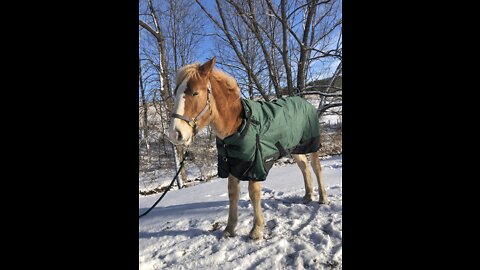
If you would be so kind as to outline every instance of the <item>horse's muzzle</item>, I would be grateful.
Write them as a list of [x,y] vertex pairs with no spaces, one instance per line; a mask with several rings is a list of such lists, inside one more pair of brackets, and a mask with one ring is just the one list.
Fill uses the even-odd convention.
[[189,146],[192,142],[192,136],[188,134],[185,134],[189,132],[182,132],[182,130],[177,128],[171,128],[169,132],[168,137],[169,141],[176,145],[180,145]]

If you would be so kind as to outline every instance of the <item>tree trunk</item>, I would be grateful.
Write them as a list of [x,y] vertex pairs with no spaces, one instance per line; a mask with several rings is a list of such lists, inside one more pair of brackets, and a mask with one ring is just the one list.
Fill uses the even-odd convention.
[[292,73],[290,64],[289,59],[288,43],[287,24],[288,24],[286,12],[286,0],[281,0],[281,15],[282,21],[281,19],[282,27],[282,47],[283,49],[282,54],[282,58],[284,63],[286,74],[287,81],[287,85],[289,96],[293,96],[294,95],[293,88]]
[[[166,105],[168,112],[172,112],[174,104],[173,103],[172,94],[168,72],[168,67],[166,53],[165,41],[159,21],[158,16],[156,15],[152,0],[148,0],[149,6],[150,14],[153,20],[155,26],[155,30],[153,29],[144,22],[139,20],[140,27],[141,26],[152,34],[156,39],[158,47],[160,54],[160,74],[161,86],[160,90],[162,98]],[[185,168],[182,168],[180,175],[183,182],[186,182],[186,177]],[[180,188],[183,185],[179,185]]]
[[305,82],[307,54],[307,46],[309,34],[313,16],[315,12],[317,1],[313,0],[311,4],[308,5],[307,14],[304,29],[302,41],[300,45],[300,53],[298,65],[297,70],[297,88],[301,93],[305,87]]
[[143,138],[145,142],[147,150],[148,160],[150,163],[151,159],[151,154],[149,140],[148,116],[148,104],[146,100],[145,93],[144,85],[143,84],[142,71],[140,61],[139,62],[139,84],[141,92],[141,104],[143,112],[143,117],[142,121],[143,125]]
[[[182,147],[178,145],[174,145],[172,144],[174,154],[175,162],[175,171],[178,171],[179,167],[180,167],[180,163],[183,158],[183,156]],[[177,177],[176,181],[177,183],[178,188],[181,189],[186,181],[187,178],[186,177],[185,169],[184,166],[180,172],[180,177]]]

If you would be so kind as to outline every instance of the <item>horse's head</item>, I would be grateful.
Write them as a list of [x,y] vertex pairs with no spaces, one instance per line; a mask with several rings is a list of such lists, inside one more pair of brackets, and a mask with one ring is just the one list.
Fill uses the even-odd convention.
[[178,71],[176,80],[175,97],[175,105],[170,124],[169,135],[170,140],[175,143],[187,146],[193,142],[193,137],[210,121],[211,113],[211,105],[212,97],[210,79],[216,59],[215,57],[202,65],[198,64],[187,65]]

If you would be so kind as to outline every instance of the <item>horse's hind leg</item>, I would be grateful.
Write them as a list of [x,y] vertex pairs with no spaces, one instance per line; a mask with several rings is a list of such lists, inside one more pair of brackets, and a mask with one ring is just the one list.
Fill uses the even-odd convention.
[[253,227],[250,233],[250,238],[255,240],[258,239],[262,238],[263,234],[264,220],[261,205],[260,190],[261,192],[260,182],[256,181],[249,181],[249,185],[248,187],[249,191],[249,195],[253,205],[254,210],[254,214]]
[[319,193],[319,203],[322,204],[329,204],[328,199],[324,184],[323,184],[321,167],[319,159],[319,153],[318,151],[311,154],[311,164],[315,174],[317,178]]
[[308,167],[308,161],[306,155],[302,154],[292,154],[292,156],[295,160],[301,171],[303,175],[305,187],[305,195],[303,199],[305,203],[311,202],[313,199],[313,189],[311,177],[310,170]]
[[238,208],[238,202],[240,189],[239,180],[234,177],[230,175],[228,178],[228,184],[229,206],[229,211],[228,222],[226,227],[223,233],[224,237],[230,237],[235,236],[235,228],[237,224],[238,214],[237,210]]

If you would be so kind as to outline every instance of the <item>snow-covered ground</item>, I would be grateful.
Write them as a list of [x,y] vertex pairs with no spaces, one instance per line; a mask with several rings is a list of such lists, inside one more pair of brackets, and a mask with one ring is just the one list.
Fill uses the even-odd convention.
[[[228,210],[227,180],[218,178],[205,183],[180,190],[173,190],[168,193],[155,209],[139,221],[139,269],[302,269],[342,269],[342,159],[341,155],[321,160],[323,176],[330,202],[330,205],[319,205],[316,180],[312,171],[313,180],[315,188],[315,201],[306,205],[300,203],[304,192],[303,177],[295,163],[272,168],[266,181],[262,182],[262,205],[265,221],[264,239],[257,241],[249,240],[248,235],[252,225],[253,209],[248,195],[247,182],[241,182],[241,191],[238,210],[237,236],[232,238],[222,238],[222,232],[226,225]],[[160,194],[139,197],[139,213],[143,213],[159,198]]]

